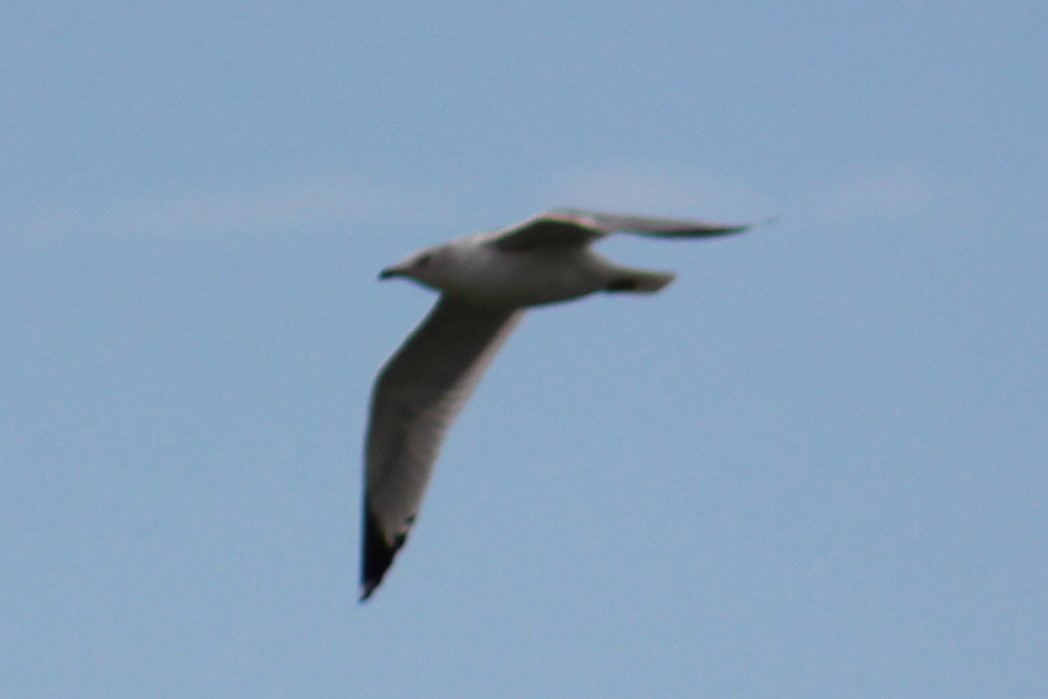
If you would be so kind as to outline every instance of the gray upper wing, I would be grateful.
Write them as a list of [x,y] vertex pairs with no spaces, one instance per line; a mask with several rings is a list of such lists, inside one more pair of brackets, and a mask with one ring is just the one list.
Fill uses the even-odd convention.
[[442,296],[430,313],[381,370],[373,391],[366,449],[362,577],[364,599],[376,588],[406,537],[415,518],[446,431],[474,389],[489,362],[521,316],[523,311],[479,306]]
[[602,237],[615,232],[627,232],[647,236],[673,238],[691,238],[719,236],[745,231],[750,225],[733,225],[683,220],[635,216],[576,210],[555,210],[535,216],[516,226],[492,234],[489,244],[507,252],[560,247],[583,247]]

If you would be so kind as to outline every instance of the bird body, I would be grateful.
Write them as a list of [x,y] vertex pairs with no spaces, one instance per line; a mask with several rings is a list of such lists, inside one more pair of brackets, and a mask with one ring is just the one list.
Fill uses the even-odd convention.
[[691,238],[719,236],[743,231],[749,226],[734,226],[569,210],[542,213],[516,226],[491,233],[469,236],[420,251],[380,273],[382,279],[405,277],[442,294],[435,307],[380,371],[373,391],[367,437],[363,523],[362,598],[367,599],[379,585],[413,525],[446,431],[479,381],[489,362],[528,308],[580,298],[600,291],[654,293],[674,279],[671,273],[623,267],[594,252],[590,246],[595,241],[619,230],[659,238]]
[[[489,236],[469,236],[412,256],[397,266],[384,270],[383,277],[405,276],[452,297],[480,305],[507,308],[524,308],[576,299],[599,291],[616,290],[656,291],[672,281],[673,274],[632,269],[617,265],[590,248],[558,247],[530,249],[512,253],[504,253],[491,244]],[[628,288],[631,284],[640,288]]]

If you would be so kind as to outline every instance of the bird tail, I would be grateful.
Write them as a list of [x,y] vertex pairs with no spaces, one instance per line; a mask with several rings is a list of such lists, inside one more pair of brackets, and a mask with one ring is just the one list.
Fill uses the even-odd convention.
[[655,271],[623,268],[618,270],[606,287],[605,291],[614,292],[654,293],[660,290],[670,283],[675,277],[674,273]]

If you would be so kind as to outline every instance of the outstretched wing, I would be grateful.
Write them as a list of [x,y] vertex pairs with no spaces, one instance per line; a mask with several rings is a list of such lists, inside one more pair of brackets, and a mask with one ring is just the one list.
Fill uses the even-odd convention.
[[364,504],[363,508],[362,599],[366,599],[380,583],[399,548],[404,544],[419,508],[446,430],[474,389],[489,362],[521,316],[523,311],[479,306],[442,296],[430,313],[383,368],[374,386],[367,440]]
[[672,238],[691,238],[719,236],[745,231],[750,225],[731,225],[672,219],[644,217],[575,210],[554,210],[533,217],[520,224],[491,235],[487,243],[503,251],[512,252],[546,248],[569,247],[583,247],[598,239],[615,232],[627,232],[646,236]]

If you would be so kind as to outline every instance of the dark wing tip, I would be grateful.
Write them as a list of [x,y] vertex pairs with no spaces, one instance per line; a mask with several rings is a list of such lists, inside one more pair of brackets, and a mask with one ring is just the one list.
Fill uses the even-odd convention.
[[405,540],[403,536],[397,538],[391,546],[382,533],[379,524],[370,507],[365,505],[365,516],[363,530],[363,552],[361,578],[361,591],[360,602],[366,601],[377,588],[390,567],[397,552]]

